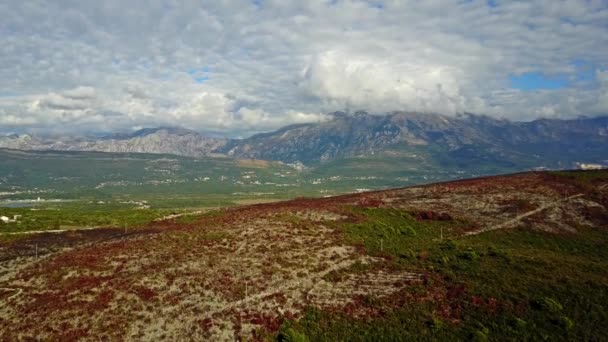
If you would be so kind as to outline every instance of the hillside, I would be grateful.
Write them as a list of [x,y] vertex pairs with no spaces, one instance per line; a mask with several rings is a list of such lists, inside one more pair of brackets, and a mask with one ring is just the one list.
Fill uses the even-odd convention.
[[4,340],[30,339],[71,340],[77,339],[164,340],[297,340],[302,341],[435,339],[440,340],[565,340],[608,340],[608,276],[608,171],[550,173],[540,172],[474,179],[320,199],[298,199],[286,202],[238,207],[201,215],[155,222],[128,231],[104,229],[52,234],[40,234],[0,240],[0,337]]

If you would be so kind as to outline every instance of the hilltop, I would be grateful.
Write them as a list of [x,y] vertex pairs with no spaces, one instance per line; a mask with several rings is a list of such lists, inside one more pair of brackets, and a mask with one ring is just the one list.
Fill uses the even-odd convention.
[[152,222],[129,230],[103,229],[46,234],[0,240],[2,272],[0,276],[0,336],[4,339],[79,339],[175,340],[186,339],[370,340],[429,339],[450,340],[491,339],[565,339],[600,340],[608,338],[608,253],[608,171],[538,172],[473,179],[319,199],[298,199],[277,203],[252,205]]

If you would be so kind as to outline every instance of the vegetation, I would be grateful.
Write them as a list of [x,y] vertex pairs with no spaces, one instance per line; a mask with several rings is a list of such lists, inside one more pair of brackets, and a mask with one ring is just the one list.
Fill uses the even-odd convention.
[[452,231],[463,222],[426,220],[417,220],[414,213],[408,213],[394,208],[362,208],[356,207],[351,209],[353,214],[364,217],[361,222],[349,224],[342,226],[350,242],[356,244],[362,244],[371,255],[379,256],[388,254],[396,257],[397,262],[415,256],[414,246],[419,250],[424,247],[428,248],[436,243],[442,237],[447,238],[456,234]]
[[[375,209],[355,210],[366,218],[363,222],[345,224],[342,229],[353,243],[362,243],[371,254],[386,254],[393,265],[427,272],[437,291],[445,291],[443,301],[411,301],[402,307],[390,309],[384,316],[357,319],[338,313],[309,308],[300,320],[284,323],[277,340],[346,341],[421,339],[454,340],[560,340],[566,339],[591,340],[607,340],[607,330],[600,328],[608,325],[608,252],[605,247],[608,243],[608,235],[603,229],[585,229],[576,234],[550,234],[521,229],[494,231],[471,237],[439,240],[438,229],[450,227],[450,223],[417,221],[409,214],[393,209]],[[379,250],[379,238],[384,240],[383,251]],[[417,286],[409,291],[421,291]]]
[[605,170],[572,170],[568,171],[555,171],[551,172],[551,174],[573,181],[579,184],[589,185],[593,185],[599,182],[608,180],[608,172]]
[[395,150],[372,156],[344,158],[318,165],[312,165],[313,169],[299,170],[278,162],[250,162],[224,158],[193,158],[169,155],[121,153],[37,151],[25,151],[0,150],[0,156],[4,162],[0,165],[0,198],[11,199],[53,198],[74,200],[81,199],[147,199],[167,207],[196,205],[217,200],[219,196],[226,205],[244,199],[287,199],[301,196],[318,197],[354,192],[358,189],[380,189],[470,177],[482,174],[492,174],[513,171],[513,167],[497,164],[490,160],[473,168],[464,163],[447,163],[459,159],[448,156],[439,158],[428,154],[427,150],[421,147],[401,146]]
[[23,232],[33,230],[80,229],[90,227],[133,227],[143,225],[157,218],[176,212],[176,210],[162,209],[136,209],[133,205],[113,203],[101,204],[82,202],[77,202],[38,208],[0,208],[0,214],[12,218],[17,215],[16,222],[0,223],[0,234],[5,233]]
[[[182,340],[194,337],[203,340],[242,339],[292,341],[433,340],[608,340],[608,229],[607,189],[608,171],[588,173],[525,173],[318,199],[305,198],[218,210],[217,206],[249,199],[245,196],[210,194],[201,197],[173,194],[134,200],[127,197],[44,203],[33,208],[2,208],[0,215],[22,215],[19,222],[0,225],[4,231],[102,225],[135,227],[127,235],[116,229],[98,229],[50,234],[5,235],[0,242],[0,274],[4,279],[0,287],[0,335],[2,340],[37,339],[62,340],[85,338],[154,340],[159,339]],[[135,229],[156,217],[187,211],[186,215]]]

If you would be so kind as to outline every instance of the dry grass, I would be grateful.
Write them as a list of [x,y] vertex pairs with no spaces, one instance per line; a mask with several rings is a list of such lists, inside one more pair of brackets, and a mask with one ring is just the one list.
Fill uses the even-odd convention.
[[270,162],[265,160],[249,159],[241,159],[237,160],[237,165],[241,167],[256,168],[267,168],[270,166]]

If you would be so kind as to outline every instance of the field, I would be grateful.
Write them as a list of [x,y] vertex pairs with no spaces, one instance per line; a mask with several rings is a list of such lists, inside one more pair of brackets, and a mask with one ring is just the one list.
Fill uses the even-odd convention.
[[608,340],[608,209],[608,171],[592,172],[528,173],[482,178],[318,199],[300,198],[289,201],[240,206],[153,221],[125,216],[131,223],[127,230],[106,228],[24,235],[0,241],[0,338],[4,340],[34,339],[49,340],[228,340],[331,341],[432,339],[439,340]]
[[[238,160],[217,157],[195,158],[153,154],[0,150],[0,216],[21,217],[13,222],[0,225],[0,239],[30,231],[76,229],[100,227],[129,227],[143,224],[171,213],[196,212],[213,209],[291,199],[297,197],[322,197],[468,177],[475,175],[473,168],[450,165],[444,170],[441,162],[430,158],[423,148],[410,147],[370,157],[357,157],[342,159],[307,169],[298,169],[282,163],[257,160]],[[512,169],[476,166],[475,172],[491,174]]]
[[218,157],[192,158],[169,155],[126,153],[116,153],[0,150],[0,201],[36,199],[48,200],[53,199],[75,200],[148,201],[155,207],[217,206],[219,200],[224,206],[237,203],[245,199],[289,199],[300,196],[321,197],[367,190],[373,190],[517,171],[523,171],[493,160],[478,164],[458,163],[458,158],[433,159],[425,150],[411,147],[407,150],[390,151],[370,157],[355,157],[342,159],[300,170],[284,163],[255,160],[238,160]]

